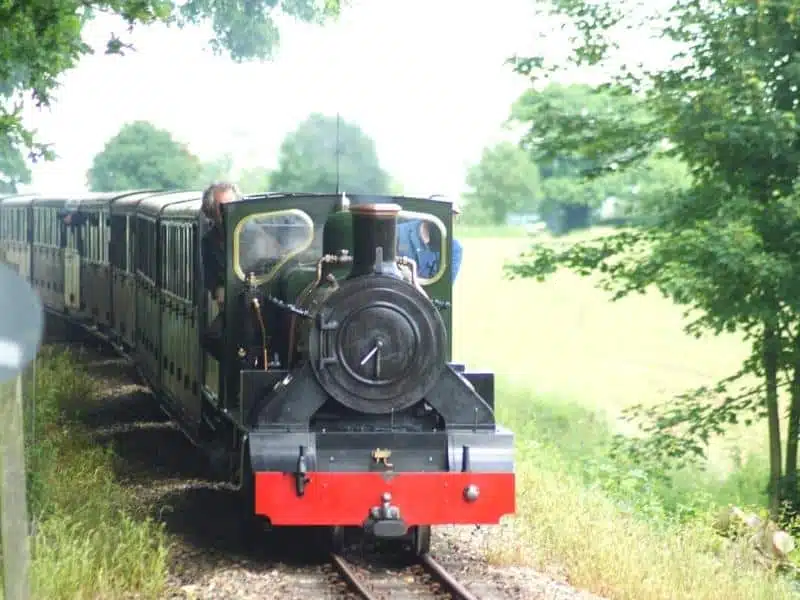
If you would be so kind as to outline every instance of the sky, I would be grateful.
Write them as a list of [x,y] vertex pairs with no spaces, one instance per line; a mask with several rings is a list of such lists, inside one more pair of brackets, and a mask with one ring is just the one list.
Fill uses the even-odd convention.
[[[483,148],[512,135],[502,127],[512,103],[529,84],[503,62],[513,54],[554,53],[561,56],[566,50],[564,36],[535,14],[535,0],[354,0],[337,22],[321,27],[282,21],[280,47],[273,61],[237,64],[224,57],[214,56],[207,46],[208,30],[201,27],[182,29],[160,26],[141,27],[128,34],[114,17],[101,16],[87,26],[84,39],[100,52],[83,58],[78,66],[64,75],[51,109],[28,108],[26,124],[37,129],[43,141],[52,142],[59,159],[32,166],[32,184],[24,189],[42,193],[73,192],[86,189],[86,172],[93,158],[127,121],[146,120],[166,129],[204,161],[230,152],[236,169],[250,167],[275,168],[281,140],[313,111],[336,115],[359,125],[375,141],[381,165],[412,195],[446,194],[455,197],[464,192],[466,170],[480,159]],[[121,57],[101,53],[112,30],[134,44],[136,51]],[[537,35],[549,32],[544,41]]]

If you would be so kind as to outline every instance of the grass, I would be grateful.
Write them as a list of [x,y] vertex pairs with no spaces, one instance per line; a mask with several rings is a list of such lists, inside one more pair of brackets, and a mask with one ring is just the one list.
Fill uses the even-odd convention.
[[465,258],[454,292],[454,356],[470,368],[494,370],[498,376],[498,417],[518,434],[518,513],[492,546],[491,557],[498,562],[522,562],[541,567],[556,565],[571,583],[612,599],[645,598],[785,598],[792,594],[789,582],[754,564],[752,552],[715,534],[710,522],[723,505],[763,506],[766,479],[765,426],[740,427],[713,441],[705,471],[695,468],[676,473],[666,482],[606,456],[612,433],[625,430],[618,418],[621,410],[633,403],[662,401],[697,385],[713,383],[736,370],[748,349],[735,334],[700,340],[684,335],[681,310],[654,293],[613,303],[588,280],[564,271],[544,282],[504,280],[501,265],[529,246],[528,238],[498,235],[485,237],[463,234]]
[[96,395],[97,390],[85,371],[66,353],[44,348],[40,354],[36,376],[36,439],[28,448],[29,486],[29,506],[37,525],[31,569],[31,585],[33,597],[51,600],[137,597],[157,598],[165,586],[167,571],[167,542],[163,530],[151,521],[132,517],[134,508],[125,490],[114,478],[111,452],[92,443],[85,429],[66,415]]
[[492,558],[497,563],[507,562],[532,564],[546,571],[558,567],[571,584],[610,599],[638,600],[645,599],[774,600],[792,597],[792,589],[788,583],[759,567],[745,547],[734,544],[726,545],[713,531],[711,522],[698,519],[689,524],[660,528],[621,511],[618,505],[603,494],[591,489],[567,476],[558,476],[556,457],[540,455],[536,458],[527,456],[518,472],[520,488],[518,507],[519,517],[494,540]]

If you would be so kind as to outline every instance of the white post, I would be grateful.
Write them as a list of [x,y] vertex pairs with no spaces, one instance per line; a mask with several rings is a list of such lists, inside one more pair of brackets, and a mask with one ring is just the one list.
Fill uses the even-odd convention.
[[24,441],[23,398],[23,373],[17,376],[15,383],[1,386],[0,398],[2,421],[0,425],[0,436],[2,483],[0,490],[0,529],[2,537],[4,596],[4,600],[27,600],[29,596],[29,584],[28,579],[30,556],[26,495],[26,483]]

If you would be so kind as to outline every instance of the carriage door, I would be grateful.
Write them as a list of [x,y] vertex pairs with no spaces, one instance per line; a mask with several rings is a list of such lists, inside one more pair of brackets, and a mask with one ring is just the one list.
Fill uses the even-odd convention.
[[64,246],[64,297],[65,306],[68,312],[77,312],[80,308],[80,268],[79,237],[81,234],[81,227],[62,224],[62,243]]

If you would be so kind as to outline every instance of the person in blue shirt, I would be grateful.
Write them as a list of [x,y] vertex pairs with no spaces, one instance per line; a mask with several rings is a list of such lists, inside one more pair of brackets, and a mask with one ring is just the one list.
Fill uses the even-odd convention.
[[[452,238],[451,257],[452,280],[454,283],[460,268],[462,260],[463,250],[461,243],[454,237]],[[452,207],[453,217],[453,221],[456,222],[461,213],[460,206],[454,201]]]
[[[410,258],[416,262],[418,275],[425,279],[432,278],[440,270],[441,246],[440,232],[431,222],[421,219],[416,219],[397,224],[397,249],[398,255]],[[451,260],[451,281],[454,282],[459,272],[462,259],[463,251],[461,244],[457,240],[452,239],[450,256]],[[453,202],[453,210],[454,216],[460,214],[460,208]]]

